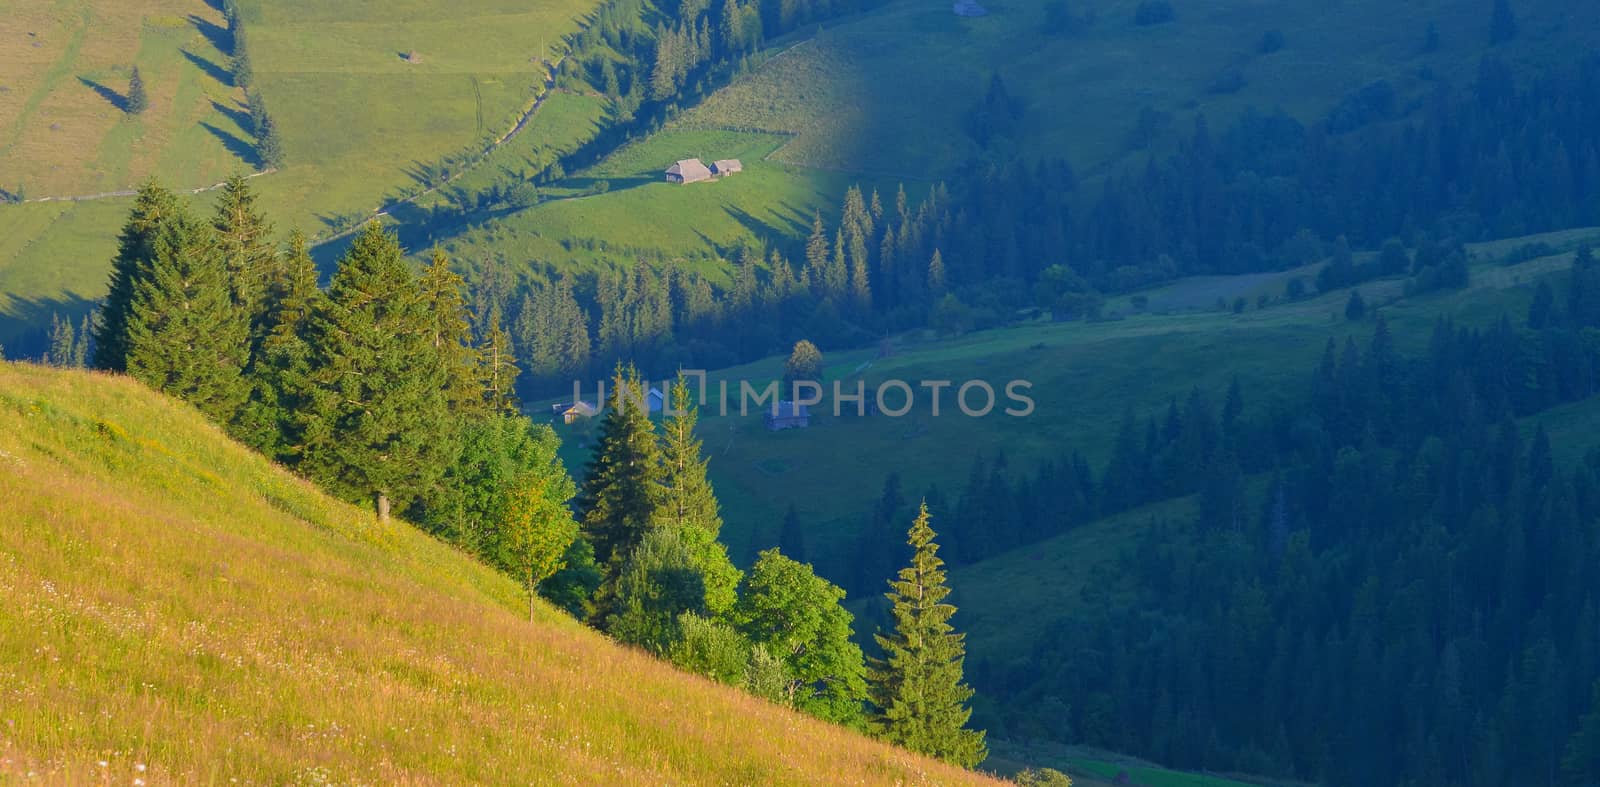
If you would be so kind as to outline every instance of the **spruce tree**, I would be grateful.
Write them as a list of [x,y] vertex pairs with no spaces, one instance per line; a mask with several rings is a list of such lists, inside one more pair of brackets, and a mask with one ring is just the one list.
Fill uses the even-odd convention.
[[718,503],[707,475],[708,460],[702,456],[702,442],[694,436],[698,409],[690,405],[690,391],[686,378],[680,374],[670,390],[669,401],[675,412],[665,420],[662,447],[663,488],[656,510],[656,526],[679,530],[704,577],[707,609],[714,615],[722,615],[732,607],[737,598],[737,587],[741,574],[728,558],[726,548],[717,539],[722,524]]
[[126,372],[128,350],[126,330],[135,284],[149,275],[154,256],[155,239],[161,226],[170,220],[180,210],[176,195],[151,180],[142,185],[120,235],[117,255],[113,260],[106,299],[99,310],[94,332],[93,366],[99,370]]
[[430,327],[431,342],[447,373],[447,393],[452,412],[463,413],[483,410],[484,401],[477,377],[478,358],[472,343],[467,307],[463,293],[464,281],[451,268],[448,259],[441,250],[435,248],[419,282],[424,301],[433,321]]
[[433,342],[434,317],[404,261],[397,239],[374,221],[358,233],[330,282],[325,307],[315,312],[308,327],[311,354],[310,397],[302,422],[305,446],[301,467],[307,475],[348,500],[375,501],[380,520],[387,518],[391,504],[401,508],[430,489],[451,461],[453,420],[448,409],[446,366]]
[[659,450],[647,408],[643,403],[643,385],[635,368],[618,364],[614,374],[611,393],[592,460],[587,468],[579,502],[583,532],[594,546],[597,560],[607,568],[608,578],[614,578],[629,554],[652,526],[660,496],[661,472]]
[[924,501],[908,534],[908,543],[915,551],[909,566],[900,570],[887,595],[895,625],[894,633],[874,635],[885,657],[870,661],[871,700],[877,709],[871,719],[872,728],[880,737],[902,747],[970,769],[988,756],[983,732],[965,728],[972,711],[966,704],[975,692],[963,682],[964,634],[955,632],[949,621],[957,608],[943,601],[949,593],[927,506]]
[[225,268],[210,227],[182,211],[161,226],[153,245],[154,253],[148,275],[135,281],[126,324],[127,372],[153,388],[188,401],[218,423],[230,424],[249,392],[242,373],[248,358],[248,318],[232,301]]
[[49,349],[45,359],[48,364],[60,367],[69,367],[74,365],[74,359],[76,355],[76,338],[71,321],[63,318],[59,313],[53,313],[49,335]]
[[490,308],[477,352],[478,370],[478,383],[483,393],[485,407],[490,413],[513,414],[520,412],[520,404],[515,389],[516,380],[520,373],[511,337],[504,327],[500,307],[497,302]]
[[236,431],[241,439],[264,453],[290,463],[297,461],[303,448],[302,420],[311,403],[311,351],[306,336],[311,317],[323,305],[323,295],[318,288],[318,272],[310,256],[304,235],[296,231],[291,233],[289,247],[268,285],[264,301],[266,334],[249,367],[251,399],[242,412]]
[[221,192],[213,223],[218,240],[219,251],[225,264],[235,305],[249,316],[252,329],[252,346],[256,348],[270,327],[266,323],[266,299],[268,286],[276,276],[279,262],[275,249],[271,245],[272,226],[258,210],[255,195],[244,175],[236,173],[228,178]]
[[936,248],[929,262],[927,277],[927,288],[932,295],[937,296],[944,294],[946,287],[946,272],[941,251]]
[[140,115],[148,108],[148,99],[145,86],[139,69],[136,65],[132,70],[129,82],[128,92],[125,104],[127,113],[133,115]]

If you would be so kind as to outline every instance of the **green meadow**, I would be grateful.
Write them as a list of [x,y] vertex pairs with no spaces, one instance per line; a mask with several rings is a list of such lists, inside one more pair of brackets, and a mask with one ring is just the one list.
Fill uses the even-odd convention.
[[[835,212],[841,194],[857,179],[844,174],[789,165],[769,160],[770,155],[789,139],[782,135],[714,130],[668,130],[622,148],[590,168],[574,174],[544,192],[547,201],[454,236],[441,245],[454,256],[468,262],[496,257],[516,263],[552,263],[565,270],[590,270],[602,260],[626,259],[637,253],[699,263],[730,255],[739,245],[773,243],[808,231],[814,214]],[[664,169],[683,158],[741,159],[745,171],[699,184],[671,184],[664,181]],[[713,264],[705,269],[720,277],[724,269]]]

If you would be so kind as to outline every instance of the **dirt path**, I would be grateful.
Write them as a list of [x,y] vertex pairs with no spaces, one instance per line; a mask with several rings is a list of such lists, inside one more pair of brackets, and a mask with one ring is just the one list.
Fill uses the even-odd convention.
[[[64,196],[49,196],[22,200],[22,204],[57,202],[72,202],[91,201],[111,198],[135,196],[139,192],[135,189],[130,189],[86,195]],[[206,186],[189,190],[188,194],[199,194],[219,189],[227,185],[225,181]],[[276,167],[249,173],[245,178],[253,178],[277,172]]]

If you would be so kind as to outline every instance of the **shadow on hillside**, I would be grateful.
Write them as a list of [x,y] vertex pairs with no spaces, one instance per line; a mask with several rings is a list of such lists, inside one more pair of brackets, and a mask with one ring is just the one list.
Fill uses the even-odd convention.
[[606,194],[624,191],[657,182],[656,178],[641,176],[607,178],[595,177],[571,177],[560,182],[562,186],[586,192],[595,187],[596,183],[603,182],[607,184]]
[[189,62],[197,67],[209,76],[224,85],[233,86],[232,73],[211,61],[185,49],[180,52]]
[[231,31],[196,15],[190,14],[187,21],[220,52],[227,54],[233,54],[233,41]]
[[211,102],[214,109],[227,117],[235,123],[239,129],[247,132],[252,129],[253,121],[247,109],[236,106],[229,106],[213,99]]
[[[809,225],[800,225],[791,219],[782,219],[787,226],[777,226],[762,219],[737,206],[725,207],[725,212],[741,225],[750,235],[758,239],[759,245],[769,248],[782,248],[793,242],[796,235],[803,238],[809,231]],[[726,256],[728,250],[716,245],[719,254]]]
[[119,111],[126,112],[128,108],[126,96],[94,80],[79,75],[78,79],[81,83],[94,91]]
[[98,303],[73,295],[61,298],[26,299],[12,297],[0,313],[0,344],[4,349],[4,357],[9,360],[40,360],[47,351],[52,318],[56,315],[68,320],[76,327]]
[[223,143],[224,147],[231,153],[247,163],[258,166],[262,164],[255,148],[251,143],[237,135],[208,122],[202,122],[200,125]]

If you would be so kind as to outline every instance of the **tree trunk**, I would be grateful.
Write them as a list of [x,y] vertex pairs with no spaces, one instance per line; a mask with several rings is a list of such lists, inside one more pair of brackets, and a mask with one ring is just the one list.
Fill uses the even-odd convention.
[[528,587],[529,599],[529,622],[533,623],[535,614],[535,602],[537,594],[536,588],[537,586],[532,579],[532,572],[530,572]]
[[388,523],[390,520],[390,501],[385,492],[378,492],[376,499],[377,518],[380,523]]

